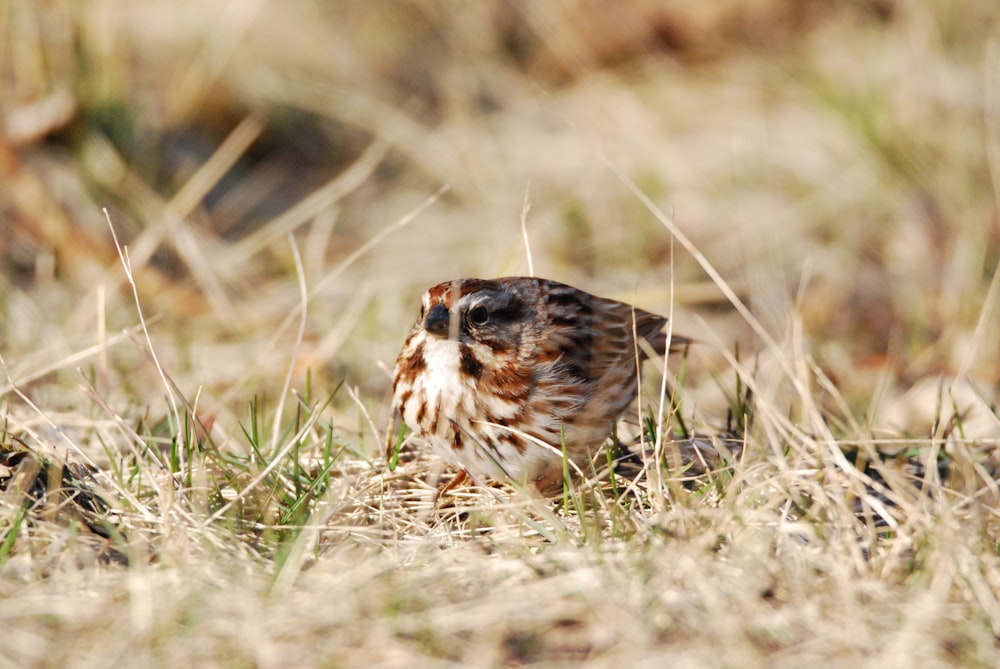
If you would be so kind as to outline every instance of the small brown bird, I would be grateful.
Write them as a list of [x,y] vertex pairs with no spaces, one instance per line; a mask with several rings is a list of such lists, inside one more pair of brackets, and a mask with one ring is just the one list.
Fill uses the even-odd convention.
[[[643,346],[637,346],[634,334],[661,353],[666,347],[666,318],[550,280],[526,277],[493,279],[459,279],[434,286],[423,295],[421,311],[394,365],[393,409],[417,436],[429,444],[443,459],[470,474],[535,484],[542,491],[563,480],[563,444],[569,459],[581,468],[613,432],[615,422],[636,396],[638,363],[647,357]],[[671,351],[686,345],[688,340],[675,334],[671,340]]]

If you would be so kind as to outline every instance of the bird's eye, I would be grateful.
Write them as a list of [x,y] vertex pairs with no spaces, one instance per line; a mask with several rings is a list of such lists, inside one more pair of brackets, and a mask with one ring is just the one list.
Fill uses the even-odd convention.
[[475,326],[482,326],[488,323],[490,319],[490,315],[488,310],[485,306],[479,305],[470,310],[467,317],[469,324]]

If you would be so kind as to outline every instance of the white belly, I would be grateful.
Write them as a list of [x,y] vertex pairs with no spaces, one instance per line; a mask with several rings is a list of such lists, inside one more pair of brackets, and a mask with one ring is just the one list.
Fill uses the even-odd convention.
[[[474,475],[483,475],[499,479],[508,477],[519,481],[530,480],[543,467],[561,459],[559,454],[536,444],[529,444],[523,455],[506,443],[502,449],[489,448],[488,444],[498,444],[510,431],[503,427],[486,425],[483,420],[486,413],[477,380],[466,376],[460,371],[460,355],[458,342],[425,336],[424,351],[425,368],[421,373],[421,391],[415,392],[402,408],[403,419],[414,433],[425,440],[440,457],[450,464],[464,468]],[[504,403],[494,408],[494,414],[503,417],[513,415],[518,407]],[[456,448],[456,433],[460,433],[461,448]]]

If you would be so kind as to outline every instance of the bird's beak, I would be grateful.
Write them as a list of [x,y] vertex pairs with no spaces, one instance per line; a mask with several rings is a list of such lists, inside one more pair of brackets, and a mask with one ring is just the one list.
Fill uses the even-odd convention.
[[447,337],[449,333],[449,325],[450,317],[448,309],[442,304],[437,304],[430,309],[425,318],[424,327],[427,332],[436,336],[443,337]]

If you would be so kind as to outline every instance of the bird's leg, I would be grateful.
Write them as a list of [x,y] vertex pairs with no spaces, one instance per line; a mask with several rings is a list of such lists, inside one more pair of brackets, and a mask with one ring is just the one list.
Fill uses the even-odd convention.
[[461,484],[463,482],[470,476],[466,469],[461,469],[453,478],[453,479],[439,488],[435,497],[435,503],[444,495],[454,488]]

